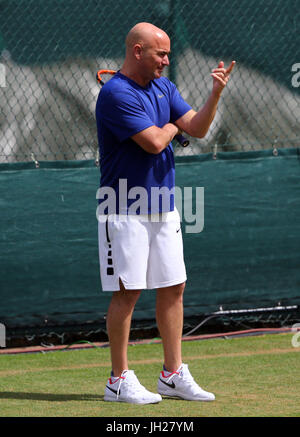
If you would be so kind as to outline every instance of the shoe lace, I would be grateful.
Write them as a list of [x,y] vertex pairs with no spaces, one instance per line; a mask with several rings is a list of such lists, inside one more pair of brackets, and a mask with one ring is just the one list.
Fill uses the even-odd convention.
[[135,374],[133,372],[129,374],[127,374],[126,378],[123,378],[120,383],[118,388],[117,395],[117,399],[119,394],[121,384],[126,380],[126,383],[129,390],[135,393],[140,393],[146,390],[145,388],[139,381]]
[[117,390],[117,400],[119,397],[120,389],[122,384],[125,379],[124,377],[120,377],[120,383]]
[[188,366],[184,364],[183,364],[181,368],[177,370],[180,370],[176,372],[174,372],[168,377],[167,382],[169,382],[177,375],[187,384],[191,386],[195,384],[194,378],[193,378],[188,369]]
[[175,377],[173,376],[180,375],[180,373],[178,372],[174,372],[168,377],[166,382],[170,383],[169,382]]

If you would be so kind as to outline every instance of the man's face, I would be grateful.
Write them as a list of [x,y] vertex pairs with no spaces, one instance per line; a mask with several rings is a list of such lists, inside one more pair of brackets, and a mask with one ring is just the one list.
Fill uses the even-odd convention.
[[140,62],[140,66],[143,70],[145,76],[147,76],[149,80],[152,80],[161,77],[162,74],[165,67],[169,65],[170,44],[170,40],[167,36],[163,35],[154,39],[149,43],[142,46],[142,49]]

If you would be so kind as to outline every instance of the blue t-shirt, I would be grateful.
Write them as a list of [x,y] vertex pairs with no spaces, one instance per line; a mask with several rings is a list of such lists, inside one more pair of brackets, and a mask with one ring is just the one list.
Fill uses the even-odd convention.
[[[192,108],[182,98],[174,84],[164,77],[151,81],[146,87],[142,87],[119,72],[104,85],[99,94],[96,106],[96,116],[100,157],[100,170],[101,176],[100,187],[112,187],[116,195],[116,213],[130,213],[129,208],[140,203],[135,201],[142,198],[138,193],[142,188],[147,197],[147,208],[137,208],[135,213],[148,213],[165,212],[174,210],[174,196],[170,196],[170,202],[164,202],[160,196],[158,211],[153,202],[151,207],[151,194],[153,189],[161,189],[160,194],[165,189],[168,197],[168,190],[172,190],[175,185],[175,168],[173,150],[171,142],[160,154],[152,154],[147,152],[130,138],[145,129],[155,125],[161,128],[168,122],[174,122]],[[124,204],[124,196],[119,192],[120,182],[124,183],[121,190],[127,190],[126,206]],[[138,189],[129,191],[135,187],[143,187]],[[105,199],[99,199],[100,204]]]

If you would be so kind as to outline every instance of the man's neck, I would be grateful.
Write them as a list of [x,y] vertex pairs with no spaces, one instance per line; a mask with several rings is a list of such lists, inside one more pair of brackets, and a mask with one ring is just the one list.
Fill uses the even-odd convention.
[[120,73],[127,77],[138,84],[140,86],[144,88],[146,88],[150,81],[150,80],[145,78],[144,76],[140,74],[136,71],[134,71],[131,69],[124,63],[123,67],[120,69]]

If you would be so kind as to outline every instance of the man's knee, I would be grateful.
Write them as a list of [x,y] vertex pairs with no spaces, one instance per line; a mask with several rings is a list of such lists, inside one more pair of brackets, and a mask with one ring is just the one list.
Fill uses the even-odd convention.
[[178,295],[179,296],[181,295],[182,296],[184,292],[186,282],[185,284],[185,282],[174,286],[173,289],[174,287],[174,294]]
[[164,298],[165,297],[166,299],[171,298],[174,300],[176,299],[182,300],[183,298],[184,291],[185,287],[185,282],[183,283],[174,285],[169,287],[163,288],[157,290],[160,297],[160,298]]
[[130,306],[135,304],[139,297],[141,292],[141,290],[126,290],[120,278],[119,282],[120,286],[120,290],[113,293],[113,300],[117,301],[121,304],[125,306]]

